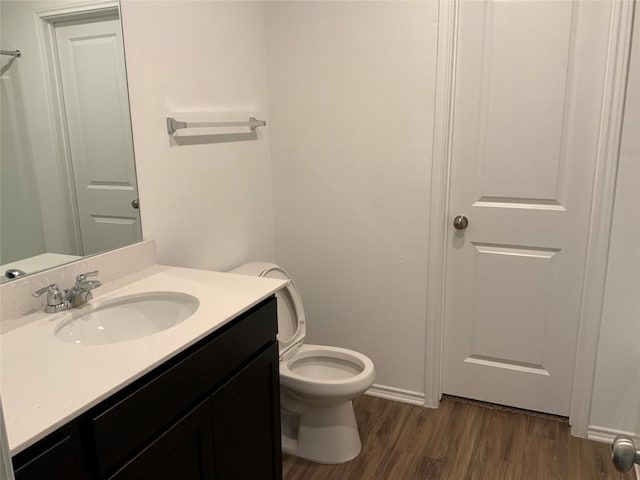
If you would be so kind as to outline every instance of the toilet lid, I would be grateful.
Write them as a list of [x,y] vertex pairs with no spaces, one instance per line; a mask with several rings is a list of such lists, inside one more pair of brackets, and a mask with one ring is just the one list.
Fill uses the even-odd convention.
[[290,283],[276,293],[278,313],[278,332],[277,337],[279,345],[280,358],[285,360],[285,353],[289,358],[301,346],[304,340],[306,331],[305,318],[301,297],[295,284],[288,273],[283,269],[274,265],[268,267],[261,272],[260,276],[264,277],[277,279],[290,280]]

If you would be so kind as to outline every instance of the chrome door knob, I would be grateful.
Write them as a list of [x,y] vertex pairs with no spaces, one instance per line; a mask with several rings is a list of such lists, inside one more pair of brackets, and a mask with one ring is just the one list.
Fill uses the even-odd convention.
[[640,463],[640,450],[636,449],[635,443],[633,439],[624,435],[619,435],[615,438],[611,447],[612,451],[611,455],[613,463],[616,469],[621,472],[627,472],[631,470],[635,463]]
[[139,209],[139,199],[136,199],[131,202],[131,206],[135,209]]
[[453,221],[453,225],[456,230],[462,230],[466,229],[469,223],[468,218],[463,215],[459,215],[455,217]]

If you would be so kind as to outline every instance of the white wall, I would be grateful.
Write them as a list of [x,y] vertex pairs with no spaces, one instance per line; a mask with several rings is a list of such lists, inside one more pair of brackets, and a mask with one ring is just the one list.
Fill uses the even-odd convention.
[[434,99],[437,2],[267,2],[267,28],[269,71],[269,104],[274,181],[276,260],[293,275],[301,291],[308,320],[307,341],[352,348],[371,357],[376,366],[378,384],[424,393],[427,224]]
[[[157,239],[158,257],[161,263],[208,269],[224,270],[252,258],[269,260],[273,258],[273,232],[272,181],[268,138],[271,125],[267,108],[266,59],[263,3],[257,2],[125,1],[121,5],[136,159],[144,237]],[[264,138],[257,141],[171,147],[165,124],[166,115],[179,111],[251,111],[270,125],[262,130]]]
[[640,204],[640,9],[635,9],[634,38],[624,117],[620,159],[617,182],[607,277],[590,423],[592,427],[634,432],[640,437],[640,215],[638,211]]
[[[226,269],[248,260],[276,260],[293,274],[302,292],[308,319],[308,341],[355,348],[373,358],[378,372],[376,383],[422,393],[424,389],[428,204],[433,120],[437,2],[140,2],[124,0],[122,9],[144,235],[157,239],[160,262],[201,268]],[[620,170],[608,284],[591,423],[602,427],[632,429],[636,413],[638,373],[631,370],[638,362],[638,266],[638,133],[638,75],[636,67],[625,125],[625,140]],[[164,116],[178,110],[250,110],[269,121],[262,140],[255,142],[172,147],[164,129]]]

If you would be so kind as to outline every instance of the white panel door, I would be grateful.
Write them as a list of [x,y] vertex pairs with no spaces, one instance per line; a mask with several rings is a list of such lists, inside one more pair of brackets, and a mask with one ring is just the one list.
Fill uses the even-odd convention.
[[443,393],[568,416],[576,344],[599,123],[611,6],[610,2],[498,0],[460,3],[458,33],[449,208],[450,219],[461,213],[469,218],[467,230],[455,230],[450,221],[447,251]]
[[83,251],[85,255],[121,246],[141,239],[139,210],[133,208],[132,203],[137,197],[137,193],[127,87],[120,23],[116,15],[112,17],[56,24],[55,29],[61,78],[78,209]]

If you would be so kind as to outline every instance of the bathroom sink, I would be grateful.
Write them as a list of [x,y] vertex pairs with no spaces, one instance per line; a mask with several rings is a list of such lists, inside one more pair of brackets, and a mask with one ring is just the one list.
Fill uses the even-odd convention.
[[105,302],[86,311],[81,310],[72,314],[70,319],[57,328],[55,335],[61,340],[65,342],[82,345],[95,345],[116,343],[143,337],[165,330],[187,319],[198,309],[199,303],[198,299],[190,295],[176,292],[149,292],[122,297]]

